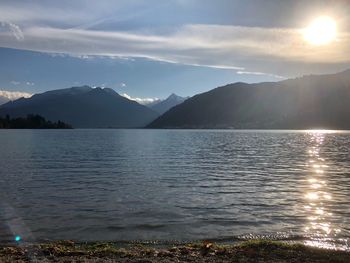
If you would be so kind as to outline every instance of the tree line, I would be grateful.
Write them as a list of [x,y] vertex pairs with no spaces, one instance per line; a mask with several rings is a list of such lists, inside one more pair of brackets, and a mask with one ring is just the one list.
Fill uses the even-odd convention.
[[30,114],[26,116],[28,117],[9,118],[11,117],[7,114],[6,117],[0,117],[0,129],[70,129],[73,127],[72,126],[61,121],[54,122],[48,121],[43,117],[39,115]]

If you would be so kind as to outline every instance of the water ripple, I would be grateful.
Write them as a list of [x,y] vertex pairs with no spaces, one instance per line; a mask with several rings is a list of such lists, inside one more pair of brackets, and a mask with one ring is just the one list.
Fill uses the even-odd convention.
[[0,187],[0,241],[8,240],[19,233],[26,240],[61,239],[96,240],[189,240],[202,239],[233,240],[255,238],[290,240],[303,240],[307,244],[348,250],[350,214],[350,165],[349,160],[350,132],[300,131],[243,131],[119,130],[31,130],[9,131],[1,130],[0,135]]

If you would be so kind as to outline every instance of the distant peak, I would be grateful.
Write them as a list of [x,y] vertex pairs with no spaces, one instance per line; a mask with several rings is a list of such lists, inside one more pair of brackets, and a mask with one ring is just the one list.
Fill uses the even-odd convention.
[[86,86],[78,86],[69,88],[53,90],[50,90],[43,93],[34,94],[33,97],[36,96],[34,97],[45,95],[55,95],[72,94],[78,94],[88,92],[93,89],[89,86],[85,85]]
[[185,99],[183,97],[176,95],[178,94],[173,93],[165,100],[170,100],[168,99],[173,100],[180,100]]
[[84,85],[80,86],[75,86],[72,88],[91,88],[91,86],[87,85]]
[[103,89],[106,91],[111,91],[115,92],[116,91],[111,88],[105,87]]
[[91,87],[87,85],[82,85],[84,86],[75,86],[71,87],[71,89],[80,90],[84,90],[93,89]]
[[114,89],[110,88],[103,88],[103,90],[109,93],[114,94],[118,94]]
[[95,86],[94,88],[93,86],[93,89],[98,90],[103,90],[104,91],[116,93],[116,91],[111,88],[105,87],[101,86],[103,87],[99,86]]

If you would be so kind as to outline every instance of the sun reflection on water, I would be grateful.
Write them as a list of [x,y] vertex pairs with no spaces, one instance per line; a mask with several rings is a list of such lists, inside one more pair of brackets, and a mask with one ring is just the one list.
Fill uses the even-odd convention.
[[303,208],[307,216],[308,221],[304,229],[305,235],[312,239],[305,242],[308,245],[325,248],[334,248],[334,245],[330,241],[338,235],[342,231],[333,227],[332,222],[332,213],[327,208],[327,204],[332,201],[332,195],[328,192],[327,183],[327,170],[329,167],[326,162],[325,159],[320,156],[321,149],[325,139],[326,132],[322,131],[311,131],[307,133],[310,138],[311,145],[307,150],[309,158],[307,165],[309,172],[307,180],[307,189],[304,197],[306,204]]

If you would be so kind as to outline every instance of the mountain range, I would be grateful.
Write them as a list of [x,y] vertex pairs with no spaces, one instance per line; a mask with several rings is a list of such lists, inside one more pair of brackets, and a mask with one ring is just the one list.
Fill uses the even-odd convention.
[[350,70],[334,74],[322,75],[313,75],[276,82],[259,83],[255,84],[239,83],[230,84],[189,98],[185,102],[170,109],[147,126],[149,128],[227,128],[250,129],[302,129],[317,128],[340,129],[350,129]]
[[141,105],[122,96],[113,90],[108,88],[92,88],[88,86],[82,86],[65,89],[49,91],[41,94],[36,94],[29,98],[22,98],[8,102],[0,106],[0,116],[10,115],[12,118],[17,117],[24,117],[30,114],[38,114],[51,121],[63,121],[71,125],[75,128],[105,128],[109,127],[118,128],[134,128],[143,127],[157,117],[159,114],[145,106]]
[[181,97],[173,93],[169,96],[169,97],[164,100],[159,100],[153,103],[145,105],[147,106],[161,115],[173,107],[185,101],[188,97]]
[[0,116],[9,115],[13,118],[26,116],[30,114],[38,114],[51,121],[55,122],[59,120],[70,124],[75,128],[139,128],[143,127],[152,128],[225,128],[248,129],[305,129],[316,128],[339,129],[350,129],[350,69],[336,74],[320,75],[313,75],[276,82],[270,82],[250,84],[240,82],[228,85],[188,98],[183,98],[173,94],[166,99],[146,106],[125,98],[110,88],[93,88],[86,86],[50,91],[34,95],[29,98],[21,98],[14,101],[10,101],[0,106]]

